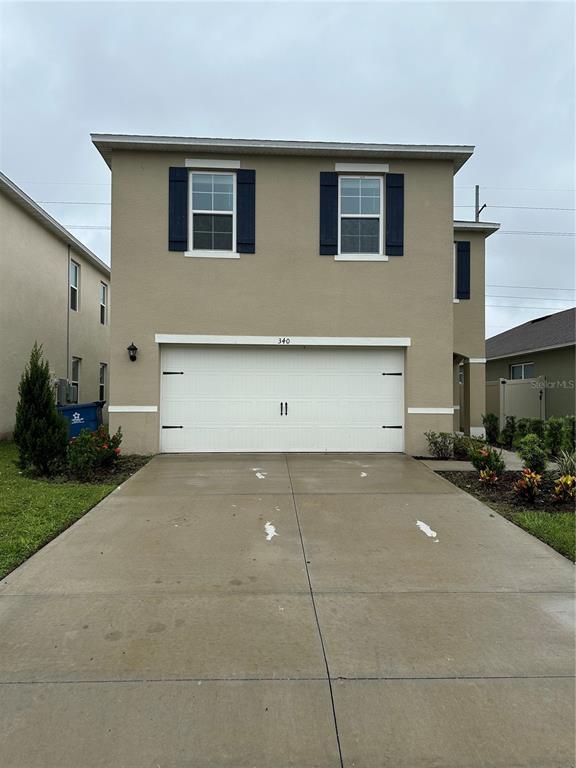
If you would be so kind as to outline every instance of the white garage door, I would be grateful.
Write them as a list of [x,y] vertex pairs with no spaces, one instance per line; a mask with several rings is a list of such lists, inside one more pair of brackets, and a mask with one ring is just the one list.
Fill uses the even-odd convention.
[[404,353],[402,349],[378,349],[234,347],[183,347],[168,345],[162,348],[161,445],[162,452],[207,452],[372,451],[399,452],[403,450],[403,379]]

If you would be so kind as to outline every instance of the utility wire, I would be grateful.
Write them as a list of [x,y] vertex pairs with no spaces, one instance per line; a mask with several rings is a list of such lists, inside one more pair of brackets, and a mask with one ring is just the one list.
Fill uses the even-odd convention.
[[538,296],[516,295],[485,294],[485,298],[495,298],[502,299],[500,298],[513,299],[525,299],[533,301],[536,300],[552,300],[562,302],[570,301],[570,298],[546,296]]
[[576,291],[576,288],[569,288],[559,287],[557,288],[549,286],[535,286],[515,285],[493,284],[486,284],[486,288],[507,288],[537,290],[543,290],[566,291]]
[[[576,208],[552,207],[533,206],[511,205],[492,204],[488,203],[484,206],[488,209],[511,209],[532,210],[555,211],[560,211],[571,212],[576,211]],[[454,205],[453,208],[468,208],[474,209],[475,205]]]

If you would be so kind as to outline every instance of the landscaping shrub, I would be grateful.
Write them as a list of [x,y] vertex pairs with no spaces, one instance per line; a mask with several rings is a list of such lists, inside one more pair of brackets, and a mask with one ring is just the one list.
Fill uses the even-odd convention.
[[553,495],[554,499],[557,503],[565,503],[576,500],[576,476],[572,474],[566,474],[560,476],[555,482]]
[[567,451],[561,450],[559,454],[556,458],[556,462],[558,466],[558,472],[560,476],[567,475],[576,475],[576,451]]
[[499,432],[499,419],[497,415],[492,413],[489,413],[482,416],[483,425],[485,429],[487,442],[492,445],[497,444]]
[[522,418],[517,420],[516,425],[516,429],[513,441],[513,447],[515,450],[518,448],[521,441],[524,437],[530,433],[530,419],[526,418]]
[[428,431],[424,433],[427,440],[430,453],[436,458],[447,459],[453,457],[453,450],[454,438],[453,433]]
[[505,425],[501,432],[500,439],[501,444],[508,449],[512,448],[514,438],[516,431],[516,420],[514,416],[507,416],[505,421]]
[[493,485],[497,483],[498,477],[496,473],[492,470],[488,469],[480,470],[479,477],[479,481],[486,485]]
[[479,437],[473,437],[457,433],[454,433],[453,438],[453,453],[455,458],[462,459],[469,459],[470,455],[473,450],[482,448],[486,444],[484,439]]
[[93,432],[86,429],[82,430],[78,437],[72,439],[69,444],[67,454],[69,471],[76,477],[82,480],[87,480],[93,477],[98,469],[110,467],[116,462],[120,453],[120,446],[122,439],[121,428],[112,437],[106,427],[102,426]]
[[67,441],[67,423],[57,411],[48,361],[43,358],[42,346],[35,343],[32,349],[29,362],[22,375],[19,386],[19,400],[17,406],[14,439],[19,451],[19,464],[22,469],[31,469],[43,475],[50,475],[57,469],[65,457]]
[[571,415],[563,418],[562,445],[563,451],[572,452],[576,449],[576,417]]
[[493,472],[499,477],[505,470],[505,464],[501,452],[489,446],[484,446],[479,448],[474,448],[470,453],[470,459],[475,469],[481,472],[487,470]]
[[540,438],[535,434],[529,434],[521,440],[520,445],[518,449],[518,453],[523,462],[524,468],[535,473],[541,473],[546,470],[547,460],[547,455]]
[[514,490],[518,497],[528,502],[533,503],[540,489],[541,481],[541,475],[527,468],[522,471],[522,476],[514,485]]
[[529,433],[536,434],[542,441],[544,438],[544,420],[537,418],[532,418],[529,420],[530,424]]
[[553,458],[559,454],[562,447],[562,443],[564,424],[563,419],[556,417],[550,417],[545,424],[545,445],[549,455]]

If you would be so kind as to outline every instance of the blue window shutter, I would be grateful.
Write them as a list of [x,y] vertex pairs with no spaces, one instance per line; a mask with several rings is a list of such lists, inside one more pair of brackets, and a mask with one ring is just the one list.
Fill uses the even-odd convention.
[[338,174],[335,172],[320,172],[320,255],[336,255],[338,246]]
[[389,256],[403,256],[404,252],[404,174],[396,174],[390,173],[386,175],[386,238],[385,253]]
[[169,229],[169,251],[186,251],[188,248],[188,184],[189,174],[187,169],[183,167],[169,167],[169,203],[168,207]]
[[255,170],[249,170],[241,169],[237,171],[237,187],[236,248],[238,253],[255,253]]
[[456,298],[465,300],[470,298],[470,241],[458,241],[456,244]]

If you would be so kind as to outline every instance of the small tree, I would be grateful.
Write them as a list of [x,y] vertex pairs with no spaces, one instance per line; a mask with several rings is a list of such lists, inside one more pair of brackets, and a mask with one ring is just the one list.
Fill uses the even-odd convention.
[[66,420],[57,412],[48,362],[43,359],[42,346],[35,343],[32,349],[29,362],[22,375],[19,387],[19,400],[16,411],[16,423],[13,437],[19,449],[19,463],[22,468],[32,468],[44,475],[50,475],[65,455],[68,441]]

